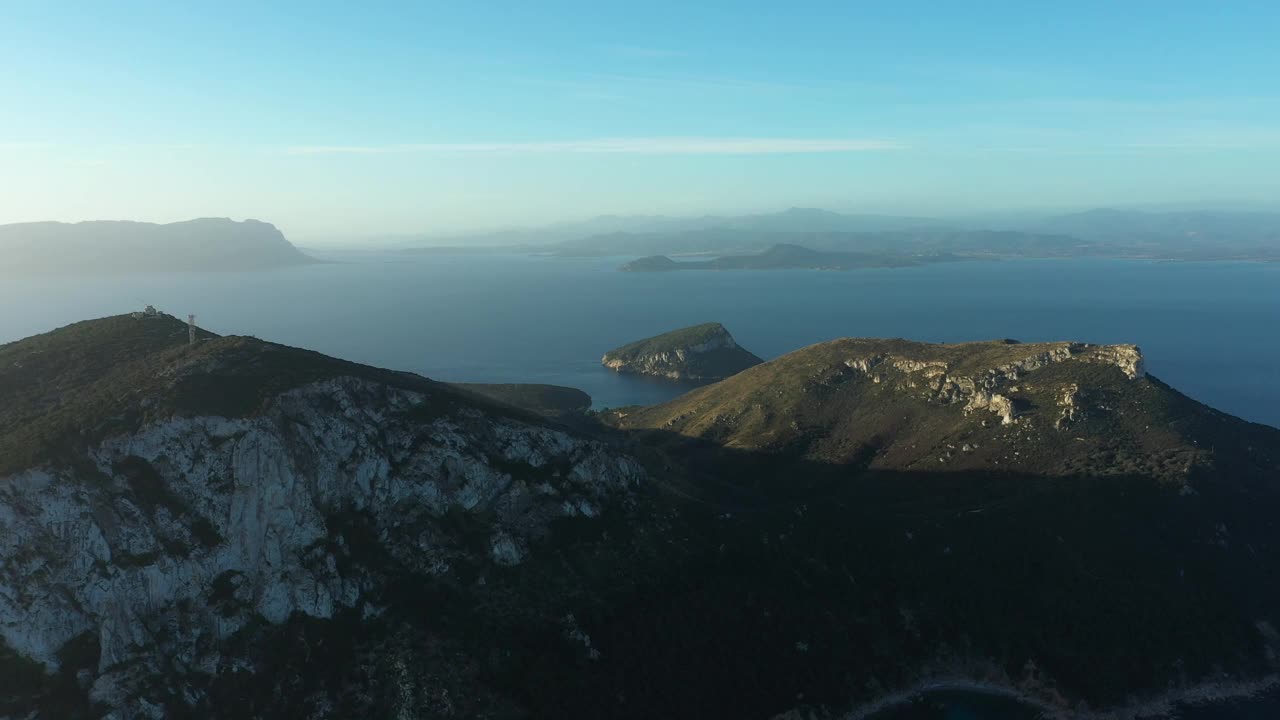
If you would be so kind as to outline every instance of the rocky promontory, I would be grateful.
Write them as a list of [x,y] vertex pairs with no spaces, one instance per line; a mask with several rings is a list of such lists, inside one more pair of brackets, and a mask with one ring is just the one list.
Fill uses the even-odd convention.
[[680,381],[718,381],[762,363],[762,359],[739,346],[726,329],[719,323],[706,323],[673,331],[622,346],[606,353],[601,361],[604,366],[617,372],[644,375]]
[[95,221],[75,223],[45,222],[0,225],[0,251],[6,259],[0,273],[35,273],[39,274],[194,271],[238,271],[271,269],[316,263],[314,259],[302,253],[272,224],[255,220],[234,221],[227,218],[203,218],[164,224],[122,221]]

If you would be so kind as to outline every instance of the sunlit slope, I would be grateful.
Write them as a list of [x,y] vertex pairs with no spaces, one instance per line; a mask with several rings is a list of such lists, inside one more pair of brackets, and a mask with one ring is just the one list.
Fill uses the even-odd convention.
[[1276,473],[1280,431],[1234,418],[1197,403],[1145,373],[1141,353],[1132,345],[1096,345],[1068,342],[1022,344],[1011,341],[935,344],[883,339],[843,339],[807,347],[661,405],[619,413],[612,420],[622,428],[668,431],[741,449],[789,453],[815,461],[865,464],[874,468],[924,470],[998,469],[1045,474],[1141,474],[1169,480],[1185,479],[1195,468],[1220,467],[1252,473]]

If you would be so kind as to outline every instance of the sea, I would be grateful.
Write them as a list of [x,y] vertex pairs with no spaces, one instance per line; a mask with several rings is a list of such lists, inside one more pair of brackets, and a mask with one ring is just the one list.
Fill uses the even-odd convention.
[[[599,366],[601,354],[616,346],[683,326],[710,321],[723,322],[742,346],[767,359],[822,341],[848,336],[893,337],[942,342],[1011,338],[1026,341],[1072,340],[1096,343],[1135,343],[1143,349],[1149,372],[1197,400],[1250,421],[1280,426],[1280,264],[1233,262],[1200,263],[1105,259],[966,261],[896,269],[626,273],[615,269],[631,257],[567,258],[525,255],[410,255],[392,252],[336,251],[315,253],[324,263],[269,271],[0,278],[0,343],[15,340],[84,319],[138,310],[148,303],[180,318],[194,313],[200,326],[221,334],[250,335],[367,364],[415,372],[441,381],[551,383],[588,391],[598,408],[662,402],[690,389],[686,386],[617,375]],[[977,692],[934,693],[882,717],[932,717],[956,720],[1035,718],[1038,710]],[[1194,720],[1246,720],[1280,717],[1280,693],[1262,698],[1179,709],[1176,716]]]
[[1143,349],[1149,372],[1193,398],[1248,420],[1280,427],[1280,264],[1086,259],[971,261],[887,269],[626,273],[615,269],[630,258],[565,258],[525,255],[411,255],[391,252],[335,251],[314,253],[326,263],[266,271],[9,278],[0,275],[0,342],[15,340],[84,319],[138,310],[148,303],[179,317],[196,314],[198,325],[218,333],[251,335],[368,364],[415,372],[444,381],[549,383],[577,387],[591,395],[597,408],[661,402],[687,391],[690,387],[615,374],[599,366],[600,355],[614,347],[685,325],[721,321],[744,347],[767,359],[822,341],[848,336],[893,337],[942,342],[1011,338],[1026,341],[1073,340],[1096,343],[1135,343]]

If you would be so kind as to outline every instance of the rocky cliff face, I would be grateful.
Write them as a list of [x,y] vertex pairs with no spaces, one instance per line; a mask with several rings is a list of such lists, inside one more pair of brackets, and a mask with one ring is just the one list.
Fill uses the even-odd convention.
[[[345,609],[372,616],[384,610],[377,598],[390,579],[351,558],[388,553],[401,569],[427,577],[449,577],[458,561],[502,567],[517,566],[558,517],[592,517],[625,500],[645,476],[638,464],[599,445],[550,428],[469,409],[436,417],[422,394],[357,378],[336,377],[282,393],[259,415],[243,418],[208,416],[176,418],[104,440],[73,464],[40,466],[0,479],[0,637],[11,653],[56,672],[69,646],[95,647],[97,655],[76,667],[78,684],[90,702],[116,717],[165,717],[208,702],[204,678],[233,667],[252,667],[254,659],[226,652],[227,642],[262,623],[281,624],[296,616],[326,619]],[[484,536],[469,546],[441,525],[451,514],[485,515]],[[369,530],[358,541],[344,532],[354,517]]]
[[700,379],[705,378],[690,375],[689,364],[694,357],[716,350],[735,350],[740,348],[727,334],[716,338],[684,347],[650,353],[627,359],[608,354],[602,358],[602,363],[605,367],[618,372],[647,375],[677,380]]
[[[1029,401],[1019,401],[1009,395],[1021,391],[1017,384],[1027,374],[1049,365],[1073,360],[1117,367],[1130,381],[1146,375],[1141,350],[1135,345],[1100,346],[1083,343],[1050,343],[1031,346],[1020,352],[1022,346],[1014,344],[1013,352],[1021,356],[990,367],[976,368],[959,375],[952,370],[953,363],[943,359],[926,360],[886,353],[845,359],[845,365],[872,378],[878,384],[886,378],[885,374],[874,371],[885,364],[903,375],[892,385],[900,391],[913,392],[930,402],[963,405],[966,411],[987,410],[997,415],[1004,426],[1016,423],[1020,407],[1028,407]],[[1063,423],[1077,419],[1081,410],[1078,384],[1068,383],[1056,388],[1058,404],[1065,409],[1055,424],[1061,430]]]
[[711,381],[723,379],[752,366],[759,364],[762,360],[739,346],[726,329],[718,323],[710,323],[671,332],[627,345],[606,353],[602,358],[602,365],[617,372],[644,375],[680,381]]

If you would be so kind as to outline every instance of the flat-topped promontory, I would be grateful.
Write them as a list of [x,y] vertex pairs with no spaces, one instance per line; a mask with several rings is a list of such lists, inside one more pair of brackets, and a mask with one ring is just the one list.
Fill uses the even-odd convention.
[[726,329],[719,323],[714,322],[684,328],[628,344],[608,352],[602,358],[602,365],[617,372],[645,375],[673,380],[716,381],[724,379],[763,362],[761,358],[739,346]]

